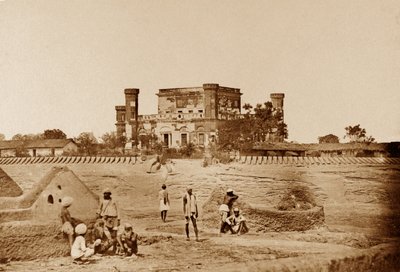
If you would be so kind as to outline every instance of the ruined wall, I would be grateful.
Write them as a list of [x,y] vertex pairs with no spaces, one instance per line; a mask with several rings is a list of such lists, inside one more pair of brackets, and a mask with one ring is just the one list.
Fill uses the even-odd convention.
[[179,111],[182,113],[190,113],[191,110],[195,114],[200,111],[204,111],[204,93],[202,88],[195,87],[193,88],[184,88],[164,89],[160,89],[158,95],[158,114],[173,113],[178,113]]
[[219,86],[218,91],[218,119],[228,119],[230,115],[235,114],[240,114],[241,112],[241,96],[240,89],[229,88],[221,86]]

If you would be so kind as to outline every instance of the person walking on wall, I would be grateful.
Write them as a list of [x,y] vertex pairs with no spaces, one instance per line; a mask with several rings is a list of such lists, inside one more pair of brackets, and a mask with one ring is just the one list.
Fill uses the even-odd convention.
[[161,188],[162,188],[159,192],[159,198],[158,196],[159,202],[159,207],[161,214],[161,218],[164,223],[166,222],[167,213],[170,207],[170,203],[167,189],[165,184],[163,184]]
[[185,224],[186,222],[185,228],[187,240],[190,240],[189,231],[189,225],[190,221],[192,222],[196,238],[196,241],[198,241],[198,231],[197,226],[198,210],[196,196],[192,193],[192,189],[188,188],[186,193],[183,198],[183,210],[185,218]]

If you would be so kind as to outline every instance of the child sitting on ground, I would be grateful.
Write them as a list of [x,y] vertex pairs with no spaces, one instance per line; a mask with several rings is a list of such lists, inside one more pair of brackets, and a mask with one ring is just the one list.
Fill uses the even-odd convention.
[[125,254],[125,256],[132,256],[132,254],[136,255],[138,252],[138,236],[134,231],[133,233],[133,228],[131,224],[127,223],[125,223],[124,225],[124,229],[121,234],[120,232],[117,236],[117,240],[119,244],[121,249],[123,250],[122,254]]
[[85,224],[81,223],[75,227],[76,238],[75,239],[71,249],[71,256],[74,260],[74,262],[83,262],[88,260],[86,259],[94,254],[94,247],[99,244],[100,244],[101,240],[96,240],[94,244],[89,247],[86,246],[86,242],[84,236],[87,230],[87,228]]

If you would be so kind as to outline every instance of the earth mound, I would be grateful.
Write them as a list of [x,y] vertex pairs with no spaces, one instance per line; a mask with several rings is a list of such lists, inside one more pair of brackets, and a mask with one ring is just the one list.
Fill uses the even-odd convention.
[[0,197],[14,197],[19,196],[23,194],[22,190],[15,181],[8,176],[0,167]]
[[[258,232],[281,231],[303,231],[316,228],[324,225],[324,208],[316,205],[313,195],[308,188],[304,186],[295,185],[288,188],[277,207],[254,208],[243,199],[239,198],[233,206],[239,208],[246,219],[251,230]],[[218,228],[220,224],[220,218],[218,209],[221,204],[227,188],[220,187],[216,187],[211,194],[209,198],[203,206],[203,214],[202,218],[204,226],[212,228]]]

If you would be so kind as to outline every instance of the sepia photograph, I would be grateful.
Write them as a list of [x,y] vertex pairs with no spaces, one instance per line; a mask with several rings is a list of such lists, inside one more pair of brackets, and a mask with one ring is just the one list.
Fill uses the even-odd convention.
[[396,272],[400,269],[400,1],[396,0],[240,0],[0,0],[0,271],[63,272],[197,271],[302,272]]

